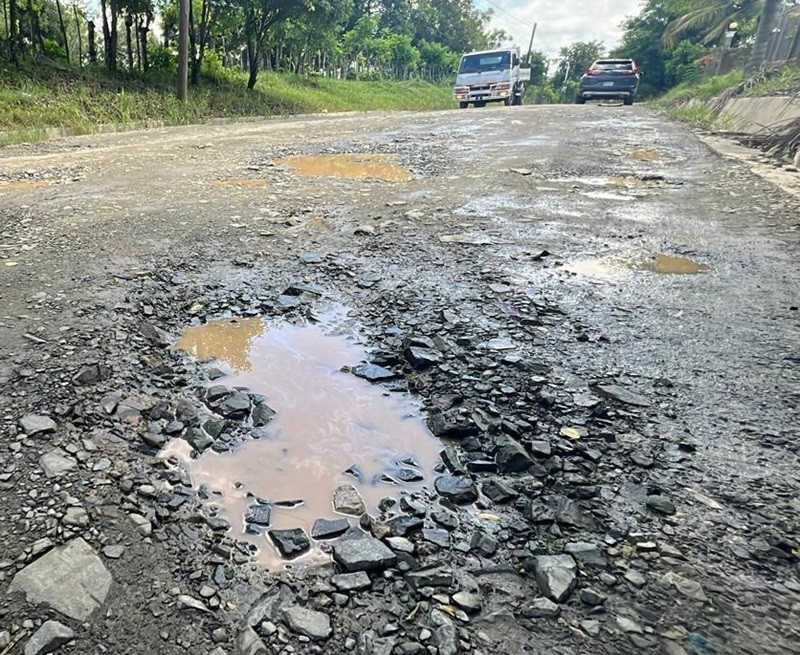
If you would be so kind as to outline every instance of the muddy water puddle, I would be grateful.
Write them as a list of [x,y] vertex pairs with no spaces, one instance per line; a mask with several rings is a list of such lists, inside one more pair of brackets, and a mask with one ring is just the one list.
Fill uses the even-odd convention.
[[624,278],[637,271],[668,275],[688,275],[704,273],[712,270],[709,266],[685,257],[662,253],[657,253],[645,258],[634,256],[627,258],[610,256],[578,260],[567,264],[563,267],[568,271],[578,276],[609,280],[616,280]]
[[[173,440],[161,455],[176,457],[190,474],[194,486],[208,493],[208,509],[231,524],[230,536],[258,547],[257,561],[272,569],[286,565],[268,535],[270,530],[302,529],[309,538],[318,519],[346,519],[351,526],[358,526],[358,515],[335,512],[332,499],[335,488],[351,484],[363,500],[367,512],[374,513],[383,498],[431,484],[440,446],[422,420],[420,405],[408,395],[394,394],[340,369],[344,366],[354,366],[365,359],[364,349],[352,339],[335,332],[347,321],[343,312],[325,316],[319,324],[297,325],[271,322],[257,318],[218,321],[186,329],[176,346],[200,360],[210,359],[228,375],[214,382],[264,395],[275,416],[266,426],[257,430],[259,438],[247,438],[231,452],[208,451],[191,460],[189,444],[182,440]],[[320,547],[324,540],[311,540],[311,549],[298,558],[305,563],[328,559]],[[258,515],[258,523],[245,521]]]
[[397,164],[389,155],[381,154],[332,154],[330,155],[313,155],[293,156],[277,161],[276,165],[289,167],[297,175],[303,177],[334,177],[350,179],[371,179],[384,181],[403,182],[412,180],[414,176],[409,170]]
[[6,182],[0,182],[0,192],[7,191],[19,191],[23,190],[44,188],[53,186],[53,182],[49,180],[20,180],[22,181]]

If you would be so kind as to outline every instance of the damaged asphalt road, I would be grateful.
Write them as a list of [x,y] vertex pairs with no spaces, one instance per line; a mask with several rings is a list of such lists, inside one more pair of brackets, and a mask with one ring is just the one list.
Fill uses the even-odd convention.
[[[0,653],[345,653],[372,654],[797,653],[800,640],[798,417],[800,378],[798,200],[709,150],[687,129],[640,108],[556,106],[423,114],[374,114],[167,129],[6,148],[0,159]],[[291,471],[315,454],[292,459],[292,447],[255,451],[256,476],[199,484],[196,464],[222,462],[259,442],[283,444],[293,371],[255,354],[259,338],[287,328],[328,333],[338,346],[315,345],[309,358],[360,347],[364,359],[312,365],[329,380],[299,384],[305,430],[325,422],[335,443],[351,413],[315,395],[340,381],[375,386],[360,427],[370,432],[369,409],[395,398],[402,419],[423,426],[418,448],[371,475],[368,459],[307,488],[308,499],[270,489],[271,470]],[[231,318],[259,321],[242,346],[189,353],[171,348],[186,328]],[[310,500],[321,484],[332,502],[324,517]],[[432,442],[436,461],[425,463]]]

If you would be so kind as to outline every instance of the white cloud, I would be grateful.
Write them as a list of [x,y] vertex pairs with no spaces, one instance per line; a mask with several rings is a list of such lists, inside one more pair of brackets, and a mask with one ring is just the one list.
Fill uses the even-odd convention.
[[560,48],[576,41],[600,40],[610,49],[617,45],[622,33],[620,26],[626,17],[637,14],[641,8],[641,0],[474,0],[479,9],[493,9],[492,27],[502,29],[511,35],[514,43],[527,51],[532,25],[538,23],[534,49],[545,52],[550,58],[556,56]]

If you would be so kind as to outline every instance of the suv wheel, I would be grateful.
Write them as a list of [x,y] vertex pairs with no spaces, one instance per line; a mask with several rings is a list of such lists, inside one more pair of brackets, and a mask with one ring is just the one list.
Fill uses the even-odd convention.
[[586,103],[586,98],[581,95],[577,95],[575,101],[576,104],[583,105]]
[[633,105],[634,103],[635,97],[634,95],[630,95],[624,99],[624,105],[629,106]]

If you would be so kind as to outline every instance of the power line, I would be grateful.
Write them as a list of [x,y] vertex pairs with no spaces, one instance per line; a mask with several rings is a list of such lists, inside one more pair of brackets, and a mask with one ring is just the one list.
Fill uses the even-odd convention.
[[491,6],[498,11],[504,14],[527,27],[532,29],[533,25],[528,23],[523,20],[500,7],[489,0],[480,0]]

